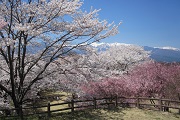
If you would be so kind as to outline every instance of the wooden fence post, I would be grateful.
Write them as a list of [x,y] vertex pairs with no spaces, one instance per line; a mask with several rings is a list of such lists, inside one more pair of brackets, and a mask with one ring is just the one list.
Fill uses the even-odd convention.
[[[178,99],[180,102],[180,93],[178,93]],[[178,114],[180,114],[180,109],[178,109]]]
[[116,94],[115,99],[115,106],[117,109],[118,105],[118,98]]
[[93,99],[94,105],[94,109],[98,108],[97,107],[97,103],[96,98]]
[[48,114],[48,118],[52,117],[51,116],[50,105],[50,103],[48,103],[48,104],[47,110]]
[[74,100],[72,98],[71,103],[71,111],[73,114],[74,110]]
[[138,109],[139,107],[140,109],[140,101],[138,96],[137,98],[137,105],[136,103]]
[[162,100],[163,99],[159,98],[159,110],[162,111],[163,110],[162,107]]
[[113,98],[113,97],[112,93],[109,101],[110,102],[112,102]]

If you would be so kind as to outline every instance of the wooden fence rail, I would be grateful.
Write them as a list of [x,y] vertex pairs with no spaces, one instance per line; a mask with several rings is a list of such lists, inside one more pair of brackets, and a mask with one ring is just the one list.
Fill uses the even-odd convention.
[[[167,99],[155,98],[136,97],[119,97],[115,96],[115,97],[110,96],[112,97],[100,98],[96,98],[85,100],[76,100],[72,99],[71,101],[67,102],[52,104],[48,103],[47,105],[40,106],[26,107],[22,108],[25,116],[28,115],[41,114],[45,114],[49,117],[51,117],[51,113],[69,110],[69,112],[74,112],[75,110],[82,109],[92,108],[95,109],[103,107],[109,107],[107,108],[115,107],[119,107],[117,106],[124,107],[135,107],[140,108],[144,107],[144,108],[153,106],[158,109],[158,110],[163,111],[164,108],[168,108],[178,109],[179,115],[180,113],[180,101]],[[17,116],[16,114],[11,114],[15,112],[16,109],[0,109],[0,113],[2,113],[1,117],[8,117]],[[54,106],[61,106],[63,105],[67,105],[68,107],[61,108],[53,110],[51,108]],[[37,109],[41,109],[42,108],[47,108],[47,110],[45,111],[37,111]],[[7,114],[7,111],[13,111],[15,111],[10,114]],[[148,103],[147,101],[151,101],[153,103]],[[170,103],[168,105],[164,104],[166,103]],[[31,111],[27,113],[24,112],[27,111]]]

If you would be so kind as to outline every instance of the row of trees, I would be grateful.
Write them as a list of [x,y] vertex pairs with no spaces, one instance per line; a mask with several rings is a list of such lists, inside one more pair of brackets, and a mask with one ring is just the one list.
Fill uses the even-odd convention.
[[87,85],[82,85],[81,89],[85,92],[85,97],[92,97],[96,96],[99,97],[115,95],[121,96],[136,97],[138,96],[143,97],[141,96],[148,97],[157,97],[173,99],[179,99],[180,101],[180,88],[179,90],[180,82],[180,64],[178,63],[160,63],[153,61],[148,61],[134,67],[133,69],[129,71],[129,74],[122,75],[118,77],[116,76],[117,77],[102,78],[101,81],[95,82],[91,82]]
[[[0,15],[2,18],[0,29],[0,106],[17,108],[17,114],[21,113],[21,107],[27,103],[29,99],[36,99],[42,90],[51,89],[76,92],[80,95],[97,96],[113,94],[121,95],[141,95],[154,96],[156,95],[166,97],[163,92],[169,87],[178,93],[179,67],[177,64],[165,64],[153,62],[146,62],[149,58],[150,53],[146,51],[141,47],[133,45],[127,46],[112,46],[105,51],[101,51],[88,45],[92,43],[108,37],[117,34],[118,25],[108,24],[107,21],[99,19],[97,14],[99,10],[92,10],[89,12],[84,12],[80,9],[83,3],[79,0],[26,0],[9,0],[11,1],[1,0],[0,3]],[[167,86],[172,85],[176,87]]]
[[[30,99],[36,99],[42,90],[50,89],[54,89],[73,92],[82,93],[80,88],[82,84],[84,84],[98,80],[104,77],[114,76],[118,76],[128,72],[131,67],[149,58],[149,52],[143,50],[143,48],[135,45],[125,46],[113,46],[105,51],[101,51],[91,46],[86,46],[91,43],[112,35],[116,33],[117,26],[112,27],[107,25],[106,21],[97,21],[96,14],[97,10],[92,11],[89,13],[82,13],[78,7],[83,3],[76,1],[59,1],[60,3],[53,3],[56,1],[44,2],[39,2],[35,3],[32,1],[22,3],[13,1],[9,2],[3,1],[1,6],[6,4],[7,8],[1,7],[1,14],[9,24],[1,31],[1,43],[4,43],[1,49],[1,76],[0,82],[1,94],[1,106],[11,107],[13,102],[14,108],[18,108]],[[64,11],[60,11],[61,7],[67,4],[78,8],[71,13],[67,14],[75,20],[67,22],[65,15],[58,12],[66,12]],[[34,7],[34,4],[40,7],[35,13],[31,13],[32,8],[25,11],[24,6]],[[50,15],[50,12],[46,13],[41,13],[44,5],[48,5],[44,9],[50,9],[55,14],[54,18]],[[16,14],[14,11],[9,14],[5,14],[8,10],[18,10]],[[84,27],[80,25],[74,25],[76,22],[83,23]],[[76,35],[80,29],[85,31],[83,33]],[[20,19],[20,15],[29,15]],[[45,15],[47,18],[40,18],[41,16]],[[35,35],[30,34],[36,30]],[[59,9],[59,11],[55,11],[54,8]],[[41,19],[49,19],[49,21],[43,20]],[[71,25],[71,29],[66,27]],[[59,6],[56,5],[61,3],[63,4]],[[47,16],[52,17],[50,20]],[[38,20],[45,21],[42,23]],[[12,20],[10,23],[8,19]],[[93,24],[89,25],[91,21]],[[36,28],[38,25],[40,28]],[[75,41],[78,44],[74,44]],[[54,6],[50,5],[54,4]]]
[[106,49],[105,51],[101,50],[99,52],[99,48],[94,47],[90,46],[85,48],[86,52],[82,54],[76,54],[69,56],[68,55],[68,60],[72,62],[70,63],[65,64],[65,66],[72,65],[71,70],[74,74],[71,75],[68,79],[62,76],[61,76],[64,86],[69,85],[63,90],[69,90],[71,92],[76,92],[80,97],[83,93],[84,92],[80,89],[82,84],[86,84],[87,85],[91,82],[98,81],[106,77],[108,78],[113,77],[118,77],[123,75],[124,74],[128,74],[131,69],[135,66],[145,61],[147,61],[151,59],[149,57],[150,53],[149,51],[145,51],[142,47],[134,45],[127,45],[129,46],[121,45],[113,45]]

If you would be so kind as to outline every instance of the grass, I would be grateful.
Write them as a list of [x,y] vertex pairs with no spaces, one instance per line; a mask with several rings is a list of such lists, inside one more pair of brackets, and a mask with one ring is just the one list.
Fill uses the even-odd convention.
[[[46,97],[51,96],[56,96],[54,95],[60,96],[60,99],[58,100],[54,100],[50,101],[50,104],[54,104],[61,103],[65,102],[67,98],[69,95],[69,94],[65,92],[60,92],[59,91],[55,92],[51,93],[53,92],[46,92],[45,95]],[[59,109],[68,108],[68,104],[63,104],[65,105],[59,105],[53,106],[52,105],[51,110],[55,110]],[[47,111],[47,108],[43,108],[40,110],[44,111]],[[65,112],[70,112],[70,110],[65,110],[67,111],[62,111]],[[48,101],[45,101],[45,105],[47,105]]]
[[[166,112],[155,111],[151,110],[138,109],[134,108],[127,108],[125,109],[122,108],[114,110],[101,109],[91,110],[77,111],[73,114],[68,113],[70,110],[64,112],[67,112],[65,113],[59,112],[55,114],[52,114],[55,116],[50,119],[51,120],[180,120],[180,115],[176,114],[174,114],[178,112],[177,111],[174,113]],[[65,101],[68,96],[69,96],[68,93],[62,92],[56,92],[52,93],[52,92],[47,93],[46,91],[46,96],[57,95],[61,95],[60,100],[56,101],[51,101],[51,104],[57,103],[61,103]],[[69,107],[66,105],[62,105],[60,106],[55,106],[51,107],[51,110],[54,110]],[[37,118],[31,118],[28,120],[36,120],[40,119],[42,120],[47,118],[41,118],[35,117]],[[48,109],[46,108],[42,110],[45,111]],[[170,111],[174,112],[171,110],[170,110]],[[148,102],[150,101],[145,101]]]
[[[133,108],[118,108],[120,109],[109,110],[105,109],[87,110],[79,111],[75,111],[73,114],[69,113],[63,113],[53,114],[53,116],[48,120],[180,120],[180,115],[173,113],[156,111],[148,110]],[[37,116],[35,117],[31,116],[31,117],[26,118],[26,120],[47,120],[47,118],[43,117],[44,116],[38,117]],[[8,120],[13,120],[11,119],[10,119]]]
[[50,119],[53,120],[180,120],[180,115],[174,114],[175,113],[162,112],[149,110],[145,110],[133,108],[127,108],[129,109],[124,109],[110,110],[100,109],[94,110],[90,110],[80,111],[73,114],[75,115],[69,114],[61,114],[61,116]]
[[[163,112],[144,109],[130,108],[118,108],[120,109],[115,109],[111,110],[103,109],[90,110],[76,111],[72,114],[68,111],[62,112],[53,113],[51,118],[49,119],[48,119],[46,115],[42,116],[34,115],[35,116],[30,116],[24,119],[27,120],[180,120],[180,115],[176,114],[177,112],[176,110],[174,114],[174,111],[170,109],[171,112]],[[46,96],[59,95],[61,96],[59,101],[51,101],[50,100],[51,104],[57,103],[61,103],[65,101],[68,96],[68,94],[64,92],[54,92],[53,95],[51,91],[50,93],[46,93]],[[60,106],[55,106],[51,107],[51,110],[54,110],[69,107],[66,105],[62,105]],[[17,120],[19,119],[11,118],[5,118],[1,120],[5,120]],[[44,108],[40,110],[46,111],[47,109],[48,108]],[[45,103],[46,105],[48,101],[45,101]],[[0,117],[0,120],[2,119]],[[42,105],[44,104],[43,102]],[[41,105],[41,102],[40,103]]]

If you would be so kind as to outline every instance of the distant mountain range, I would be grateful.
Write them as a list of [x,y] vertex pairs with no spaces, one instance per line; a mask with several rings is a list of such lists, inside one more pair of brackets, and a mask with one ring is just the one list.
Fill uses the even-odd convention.
[[144,45],[144,50],[149,51],[151,51],[151,55],[150,57],[155,60],[161,62],[180,62],[180,50],[176,48],[171,48],[173,49],[166,47],[160,48],[156,48],[145,46]]
[[[154,59],[155,61],[164,62],[180,62],[180,49],[171,47],[152,47],[144,46],[144,50],[148,51],[152,51],[151,52],[150,58]],[[105,50],[110,47],[116,45],[117,47],[117,45],[121,46],[122,45],[128,46],[131,44],[117,43],[93,43],[92,45],[93,47],[97,47],[98,49]]]

